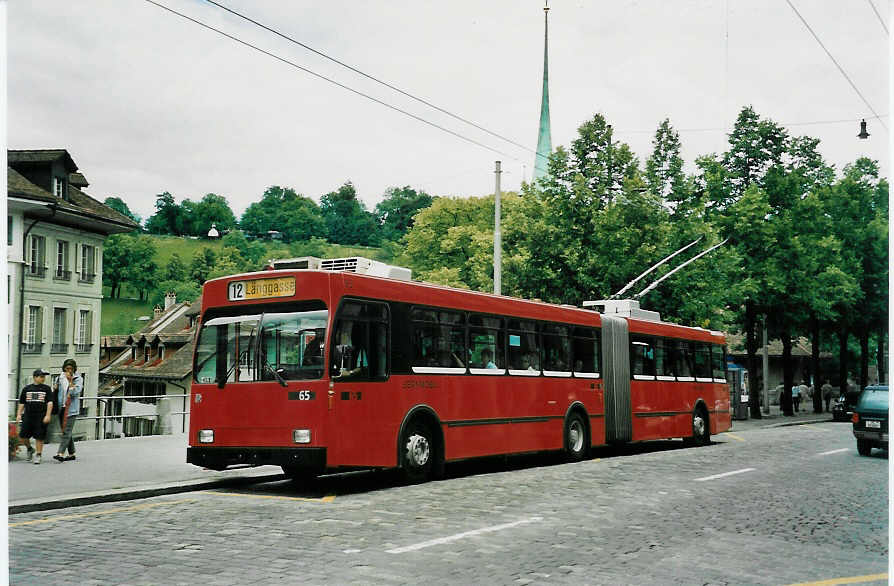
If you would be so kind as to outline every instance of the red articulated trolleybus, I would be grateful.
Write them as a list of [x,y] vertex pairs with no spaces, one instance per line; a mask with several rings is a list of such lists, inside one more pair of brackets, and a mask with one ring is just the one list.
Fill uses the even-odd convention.
[[731,422],[729,390],[725,375],[725,342],[721,333],[661,322],[657,313],[639,310],[637,302],[591,302],[609,313],[456,289],[408,280],[410,271],[369,260],[304,258],[274,263],[274,270],[213,279],[204,285],[200,328],[195,349],[187,462],[216,470],[242,465],[278,465],[293,478],[355,468],[401,468],[412,482],[443,474],[445,462],[492,455],[561,450],[572,461],[584,458],[592,446],[679,437],[695,445],[708,444],[711,434],[729,430]]

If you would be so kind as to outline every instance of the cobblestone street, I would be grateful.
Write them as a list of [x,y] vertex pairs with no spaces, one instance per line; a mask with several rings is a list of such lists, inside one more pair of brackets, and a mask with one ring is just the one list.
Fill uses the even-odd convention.
[[598,584],[786,584],[884,573],[887,569],[887,453],[876,450],[871,457],[858,457],[849,424],[824,423],[717,435],[710,447],[684,449],[678,440],[598,450],[591,459],[575,464],[558,464],[555,457],[536,456],[453,464],[445,480],[414,486],[401,485],[392,473],[356,473],[326,477],[303,489],[278,481],[235,491],[211,491],[10,516],[10,582],[14,584],[243,584],[249,583],[376,584],[526,584],[575,583]]

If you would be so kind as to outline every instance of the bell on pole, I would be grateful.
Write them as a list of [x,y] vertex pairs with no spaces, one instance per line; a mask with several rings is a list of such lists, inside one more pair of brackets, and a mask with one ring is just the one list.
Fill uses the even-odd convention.
[[860,124],[860,133],[856,136],[861,139],[866,139],[871,135],[867,131],[867,124],[865,119],[863,119]]

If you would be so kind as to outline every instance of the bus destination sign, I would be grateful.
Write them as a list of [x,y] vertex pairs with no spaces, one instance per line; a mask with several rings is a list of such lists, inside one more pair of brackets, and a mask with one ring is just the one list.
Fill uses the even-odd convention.
[[296,288],[295,277],[283,277],[271,279],[259,279],[240,281],[235,281],[228,283],[228,300],[233,301],[279,297],[288,297],[294,295]]

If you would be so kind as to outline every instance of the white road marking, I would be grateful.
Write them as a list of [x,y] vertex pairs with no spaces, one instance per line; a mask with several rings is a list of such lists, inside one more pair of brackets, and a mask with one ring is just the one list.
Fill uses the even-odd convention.
[[447,543],[468,537],[491,532],[507,529],[521,525],[542,521],[543,517],[531,517],[526,519],[494,526],[481,528],[423,542],[407,546],[387,550],[387,553],[396,554],[413,551],[433,546]]
[[747,468],[738,470],[705,477],[695,479],[695,481],[699,482],[712,480],[734,475],[752,471],[756,470],[753,468]]
[[817,456],[823,456],[837,453],[846,452],[850,451],[850,448],[841,448],[843,449],[839,449],[828,451],[821,453],[817,454]]

